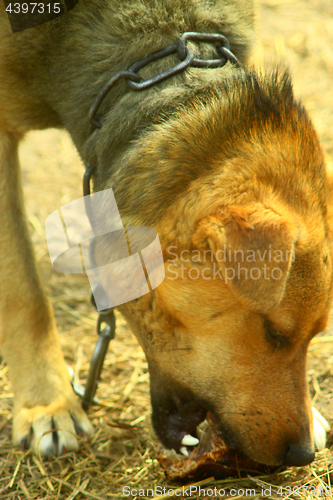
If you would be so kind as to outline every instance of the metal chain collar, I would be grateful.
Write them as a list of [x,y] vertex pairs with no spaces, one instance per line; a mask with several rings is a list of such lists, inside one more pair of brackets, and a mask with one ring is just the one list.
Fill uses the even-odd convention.
[[[189,67],[213,68],[222,67],[229,61],[237,66],[241,66],[235,55],[231,52],[229,42],[227,38],[220,34],[216,34],[192,32],[186,32],[180,38],[177,43],[156,52],[134,63],[125,71],[115,72],[99,93],[89,112],[90,129],[89,134],[96,128],[101,128],[103,124],[101,117],[96,115],[104,99],[115,83],[124,78],[128,86],[133,90],[143,90],[148,88],[186,70]],[[152,62],[165,58],[172,54],[177,54],[181,62],[160,73],[145,80],[137,72]],[[208,43],[214,44],[218,58],[208,60],[195,58],[192,49],[186,45],[188,41]]]
[[[103,120],[97,113],[104,99],[115,83],[124,78],[128,86],[133,90],[143,90],[151,87],[156,84],[184,71],[189,67],[213,68],[222,67],[229,61],[240,67],[238,59],[230,50],[230,44],[225,36],[218,34],[187,32],[180,37],[177,43],[156,52],[132,64],[127,70],[114,73],[99,93],[89,112],[90,129],[89,135],[97,128],[102,128]],[[92,401],[97,401],[94,397],[100,377],[102,367],[109,343],[115,337],[115,318],[113,308],[98,312],[97,331],[99,337],[92,356],[86,387],[82,392],[80,388],[76,391],[82,398],[82,406],[87,411]],[[144,81],[138,71],[153,62],[166,57],[172,54],[178,54],[180,62],[172,67]],[[195,58],[192,50],[187,45],[187,41],[201,42],[214,44],[217,54],[217,58],[207,60]],[[90,196],[91,191],[90,186],[91,178],[96,172],[96,167],[89,164],[83,177],[83,191],[84,197]],[[90,206],[86,197],[85,199],[86,209],[89,217]],[[91,301],[96,310],[96,305],[92,294]],[[102,329],[103,322],[107,325]]]

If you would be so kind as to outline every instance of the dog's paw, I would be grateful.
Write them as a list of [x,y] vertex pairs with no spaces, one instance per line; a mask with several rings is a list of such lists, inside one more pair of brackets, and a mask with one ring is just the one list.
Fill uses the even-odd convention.
[[78,401],[74,397],[70,402],[64,398],[59,399],[48,406],[37,406],[30,409],[26,408],[22,408],[16,411],[13,420],[13,438],[14,444],[20,446],[25,449],[30,447],[36,454],[48,457],[54,455],[58,456],[68,451],[77,451],[79,447],[77,435],[89,435],[93,432],[93,428],[86,415],[82,409]]
[[330,426],[326,420],[318,411],[315,407],[312,408],[313,414],[313,424],[314,442],[316,450],[319,451],[323,450],[326,446],[326,432],[329,432]]

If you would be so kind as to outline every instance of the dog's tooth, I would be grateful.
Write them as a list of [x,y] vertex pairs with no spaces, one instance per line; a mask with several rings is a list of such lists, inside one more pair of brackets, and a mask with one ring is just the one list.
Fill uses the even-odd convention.
[[198,444],[200,440],[194,437],[189,434],[186,434],[183,438],[181,442],[182,445],[185,446],[194,446]]
[[313,417],[313,419],[319,421],[319,422],[326,431],[328,431],[330,430],[330,426],[328,422],[327,421],[315,407],[312,407]]
[[183,447],[180,447],[180,453],[187,457],[189,456],[189,454],[186,447],[185,446],[181,446]]

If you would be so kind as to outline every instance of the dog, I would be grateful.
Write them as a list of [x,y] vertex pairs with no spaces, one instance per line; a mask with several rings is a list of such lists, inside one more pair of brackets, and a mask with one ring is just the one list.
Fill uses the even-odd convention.
[[[99,191],[112,187],[124,226],[149,226],[158,232],[165,262],[165,280],[155,290],[119,307],[146,354],[149,367],[153,426],[163,446],[186,453],[196,441],[187,440],[209,411],[227,445],[263,465],[306,465],[314,459],[315,441],[324,428],[316,419],[315,432],[306,372],[306,351],[311,338],[325,328],[332,301],[332,215],[331,182],[314,128],[302,104],[295,99],[287,70],[275,69],[263,76],[247,67],[254,36],[254,8],[249,0],[153,0],[149,2],[142,0],[81,0],[70,12],[47,23],[13,33],[2,1],[0,5],[0,206],[2,225],[0,236],[1,310],[1,352],[7,363],[14,392],[13,444],[34,448],[44,456],[79,449],[76,434],[92,432],[92,427],[74,394],[59,343],[53,313],[40,281],[26,225],[17,149],[20,141],[29,130],[56,127],[68,130],[85,164],[95,164],[94,190]],[[115,83],[98,110],[104,124],[89,134],[89,109],[112,74],[124,70],[150,54],[176,43],[184,32],[215,33],[226,36],[239,65],[230,61],[217,68],[191,67],[141,92],[130,89],[123,80]],[[157,59],[139,73],[144,80],[162,72],[169,65],[177,64],[177,53],[167,59]],[[188,42],[196,58],[207,59],[216,58],[216,44]],[[98,264],[109,254],[104,241],[94,246],[94,259]],[[102,286],[106,289],[111,285],[103,277]]]

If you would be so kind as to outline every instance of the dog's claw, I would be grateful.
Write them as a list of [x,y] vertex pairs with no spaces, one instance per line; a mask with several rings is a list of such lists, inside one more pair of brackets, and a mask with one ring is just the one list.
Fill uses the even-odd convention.
[[189,434],[186,434],[183,438],[181,442],[181,445],[186,446],[195,446],[199,443],[199,439],[198,439],[194,437]]
[[26,437],[22,439],[21,442],[21,447],[23,451],[27,450],[28,446],[28,438]]
[[74,425],[74,427],[75,431],[78,436],[84,436],[85,434],[84,430],[80,427],[77,421],[72,413],[70,413],[70,416]]
[[326,432],[330,430],[330,426],[324,417],[319,413],[317,409],[313,407],[312,409],[313,413],[313,426],[314,440],[316,451],[320,451],[326,448]]

